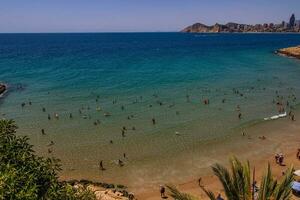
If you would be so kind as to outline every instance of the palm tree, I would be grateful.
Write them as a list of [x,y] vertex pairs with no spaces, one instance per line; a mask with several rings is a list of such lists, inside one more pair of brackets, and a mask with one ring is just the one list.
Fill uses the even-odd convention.
[[[214,173],[218,178],[222,185],[226,196],[228,200],[250,200],[254,199],[261,200],[286,200],[290,199],[291,195],[291,184],[293,180],[293,168],[289,168],[286,172],[281,181],[279,182],[273,178],[271,169],[269,164],[266,172],[262,177],[260,186],[258,191],[255,189],[253,184],[251,184],[251,173],[250,166],[249,162],[241,163],[237,158],[231,158],[230,161],[230,165],[231,171],[225,167],[219,164],[212,165],[212,169]],[[166,186],[169,188],[171,197],[172,197],[176,200],[189,200],[193,198],[191,196],[180,192],[173,186]],[[211,200],[215,200],[217,199],[213,192],[207,190],[204,186],[200,186],[201,188]]]

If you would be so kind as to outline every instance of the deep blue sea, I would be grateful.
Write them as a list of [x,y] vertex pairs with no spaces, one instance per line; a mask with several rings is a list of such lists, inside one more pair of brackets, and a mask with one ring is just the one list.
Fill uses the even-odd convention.
[[[61,158],[66,176],[93,177],[98,171],[98,162],[102,159],[109,170],[100,176],[113,179],[113,174],[129,179],[133,173],[141,174],[159,166],[165,167],[163,160],[191,150],[211,140],[221,140],[245,126],[278,113],[275,101],[287,102],[292,107],[299,103],[298,99],[300,92],[300,61],[273,54],[276,49],[300,44],[300,34],[195,34],[173,33],[83,33],[81,34],[0,34],[0,81],[9,85],[9,92],[0,101],[0,113],[3,118],[13,118],[19,126],[18,134],[29,136],[38,153],[45,155],[50,153]],[[123,159],[127,168],[120,169],[117,164],[117,159]],[[205,99],[209,99],[209,105],[202,104]],[[41,135],[41,129],[45,130],[45,135]],[[47,146],[51,140],[55,145]],[[241,112],[241,119],[237,118]]]

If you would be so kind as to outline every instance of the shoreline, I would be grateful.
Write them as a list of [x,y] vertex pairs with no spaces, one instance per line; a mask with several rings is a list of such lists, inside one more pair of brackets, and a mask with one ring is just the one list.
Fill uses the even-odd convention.
[[[296,170],[300,168],[300,161],[296,159],[296,154],[299,147],[300,138],[296,136],[300,129],[300,121],[291,122],[288,118],[271,121],[263,121],[247,128],[246,131],[251,134],[251,140],[256,140],[259,144],[255,146],[247,145],[243,153],[239,152],[232,152],[228,155],[224,155],[226,158],[226,162],[218,161],[218,163],[228,165],[228,160],[232,155],[242,160],[249,160],[251,168],[255,167],[256,171],[256,179],[260,184],[261,178],[260,180],[261,175],[265,170],[269,162],[272,170],[276,177],[280,178],[282,174],[289,166],[293,166]],[[224,193],[218,180],[214,175],[210,167],[209,168],[209,173],[199,171],[199,177],[195,177],[182,183],[170,182],[164,184],[172,184],[178,187],[182,192],[189,193],[194,196],[199,197],[202,199],[208,199],[207,197],[198,185],[198,180],[201,176],[201,183],[208,189],[214,192],[215,194],[220,193],[224,195]],[[138,199],[154,200],[159,198],[159,185],[156,190],[150,190],[135,194]],[[274,162],[274,154],[280,152],[284,153],[285,159],[284,164],[287,166],[280,166]],[[242,156],[248,151],[253,149],[251,147],[261,148],[264,152],[252,157]],[[273,148],[274,153],[265,151],[266,147],[270,143],[274,142],[275,146]],[[263,134],[267,138],[264,140],[259,138],[261,134],[270,128],[274,131]],[[257,131],[257,135],[252,135],[253,131]],[[134,188],[129,188],[130,190],[134,192]],[[282,135],[288,133],[285,138]],[[278,141],[281,137],[283,140]],[[247,134],[245,139],[247,140]],[[278,144],[276,144],[277,140]]]
[[[258,120],[253,123],[245,124],[235,128],[236,129],[235,133],[245,131],[245,137],[241,134],[231,134],[227,137],[217,141],[213,140],[208,142],[205,147],[214,146],[206,152],[207,156],[211,155],[212,157],[215,156],[209,153],[212,149],[218,152],[221,157],[215,158],[206,158],[210,160],[213,159],[211,164],[218,163],[223,164],[227,167],[228,160],[232,155],[242,160],[249,160],[251,167],[255,166],[257,174],[256,180],[260,181],[260,176],[269,162],[276,176],[280,177],[281,173],[291,164],[293,164],[296,170],[300,168],[300,163],[295,157],[300,142],[300,138],[297,137],[297,133],[300,132],[300,121],[293,121],[287,117],[276,120],[265,121],[263,120]],[[163,182],[160,184],[171,184],[176,186],[183,192],[189,193],[203,199],[207,199],[205,195],[198,186],[198,178],[201,177],[203,185],[215,193],[223,193],[220,185],[217,179],[213,175],[210,165],[199,167],[198,176],[192,175],[183,181],[175,181],[171,180],[167,182]],[[127,186],[128,191],[132,192],[137,199],[150,200],[154,200],[159,198],[159,185],[156,187],[150,186],[148,181],[135,180],[140,183],[140,186],[126,185],[128,184],[120,182]],[[274,161],[274,155],[281,152],[285,154],[285,167],[276,165]],[[239,143],[238,148],[224,149],[224,147],[230,146],[232,142]],[[296,117],[300,113],[299,106],[296,106]],[[61,176],[65,180],[69,180],[73,177]],[[261,136],[265,136],[267,139],[261,139]],[[182,164],[178,159],[177,164]],[[187,171],[182,171],[183,176]],[[117,179],[112,182],[119,182]],[[144,176],[139,178],[143,180]],[[182,155],[178,155],[180,158]]]

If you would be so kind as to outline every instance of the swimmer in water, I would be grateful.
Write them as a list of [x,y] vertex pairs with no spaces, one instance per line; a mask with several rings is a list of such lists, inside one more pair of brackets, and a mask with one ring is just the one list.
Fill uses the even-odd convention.
[[123,167],[124,166],[124,162],[123,161],[119,159],[118,161],[118,165],[121,167]]
[[155,118],[152,118],[152,124],[155,125],[156,123],[156,122]]

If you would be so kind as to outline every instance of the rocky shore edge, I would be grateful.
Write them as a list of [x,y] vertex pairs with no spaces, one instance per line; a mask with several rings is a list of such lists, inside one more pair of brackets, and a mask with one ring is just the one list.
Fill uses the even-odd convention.
[[2,83],[0,83],[0,98],[7,90],[7,85],[6,85]]
[[300,46],[294,46],[296,47],[291,47],[280,49],[275,51],[276,54],[286,56],[295,58],[300,59]]
[[115,199],[122,200],[131,200],[135,199],[134,195],[131,193],[127,191],[127,187],[123,185],[119,184],[112,184],[99,182],[95,182],[88,180],[83,179],[81,180],[69,180],[64,182],[66,182],[73,186],[73,187],[78,189],[82,188],[86,188],[87,189],[95,194],[97,200],[117,200]]

